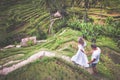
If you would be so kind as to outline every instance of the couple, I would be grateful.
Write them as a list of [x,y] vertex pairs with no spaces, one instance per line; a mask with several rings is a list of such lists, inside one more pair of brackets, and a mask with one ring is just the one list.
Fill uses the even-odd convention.
[[91,61],[88,61],[87,55],[85,54],[84,47],[86,46],[86,42],[85,41],[81,36],[78,41],[78,50],[76,54],[77,55],[74,55],[71,59],[73,62],[83,67],[87,67],[85,68],[90,67],[92,67],[94,73],[98,72],[96,70],[96,66],[99,61],[99,59],[101,51],[99,47],[98,47],[94,44],[91,45],[92,51]]

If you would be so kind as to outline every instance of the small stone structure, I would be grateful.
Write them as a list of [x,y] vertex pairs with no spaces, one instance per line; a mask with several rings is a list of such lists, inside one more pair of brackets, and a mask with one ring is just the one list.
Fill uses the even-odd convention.
[[21,44],[20,42],[21,46],[28,46],[29,44],[28,43],[30,40],[32,44],[36,44],[37,40],[36,42],[36,36],[32,36],[34,37],[28,37],[21,39]]
[[63,16],[61,14],[58,10],[56,13],[55,12],[53,16],[58,18]]

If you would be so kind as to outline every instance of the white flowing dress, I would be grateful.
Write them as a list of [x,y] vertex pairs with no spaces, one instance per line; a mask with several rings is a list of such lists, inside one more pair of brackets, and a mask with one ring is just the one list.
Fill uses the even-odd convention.
[[79,48],[76,54],[77,55],[75,55],[71,58],[71,62],[72,61],[79,65],[83,67],[89,67],[87,55],[82,51],[84,51],[84,47],[83,46],[79,44],[78,47]]

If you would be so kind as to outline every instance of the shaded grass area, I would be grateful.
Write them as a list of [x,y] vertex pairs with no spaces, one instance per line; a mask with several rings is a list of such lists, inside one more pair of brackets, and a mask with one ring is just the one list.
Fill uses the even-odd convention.
[[[105,57],[102,53],[101,57],[102,57],[98,65],[97,64],[97,68],[99,72],[99,74],[103,74],[101,75],[105,76],[111,80],[115,79],[113,77],[113,75],[108,67],[107,65],[106,67],[107,62],[109,61],[105,62],[107,61],[104,61],[106,57],[106,55]],[[108,60],[110,60],[109,58]]]
[[119,46],[118,48],[117,46],[117,42],[113,41],[110,37],[100,36],[97,40],[97,45],[98,45],[102,47],[106,47],[110,48],[110,49],[118,52],[119,54],[120,52]]
[[101,54],[101,59],[97,67],[99,72],[101,73],[99,74],[103,74],[101,75],[105,76],[111,80],[119,80],[120,79],[119,74],[120,76],[120,71],[119,73],[120,69],[120,65],[114,63],[110,57],[108,56],[104,56],[106,55]]
[[106,56],[107,56],[116,64],[120,64],[120,56],[119,58],[120,54],[120,53],[114,50],[112,50],[109,48],[105,47],[101,47],[102,51],[102,53]]
[[71,64],[64,61],[58,58],[50,58],[44,57],[46,58],[42,58],[41,60],[38,60],[35,62],[25,66],[11,73],[6,76],[0,76],[0,80],[14,80],[12,79],[17,80],[95,80],[94,77],[93,77],[89,74],[83,70],[79,68],[76,66],[71,65]]

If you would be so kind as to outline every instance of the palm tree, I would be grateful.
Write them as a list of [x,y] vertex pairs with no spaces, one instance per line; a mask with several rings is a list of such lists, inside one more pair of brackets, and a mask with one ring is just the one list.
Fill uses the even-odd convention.
[[84,4],[85,12],[84,18],[84,22],[87,22],[88,14],[87,15],[89,4],[89,0],[84,0]]
[[[46,10],[47,10],[50,15],[50,25],[48,29],[48,33],[51,34],[53,23],[56,21],[54,20],[59,20],[57,19],[53,19],[53,15],[56,11],[60,11],[62,13],[63,9],[63,8],[65,5],[66,0],[40,0],[40,7],[45,9]],[[62,14],[62,15],[63,15],[64,14]]]
[[[75,0],[75,2],[77,5],[85,8],[85,13],[83,17],[84,17],[84,22],[87,22],[87,17],[88,17],[87,11],[88,12],[89,4],[91,4],[89,3],[89,0]],[[84,5],[83,4],[84,4]],[[83,6],[82,6],[83,5]]]

